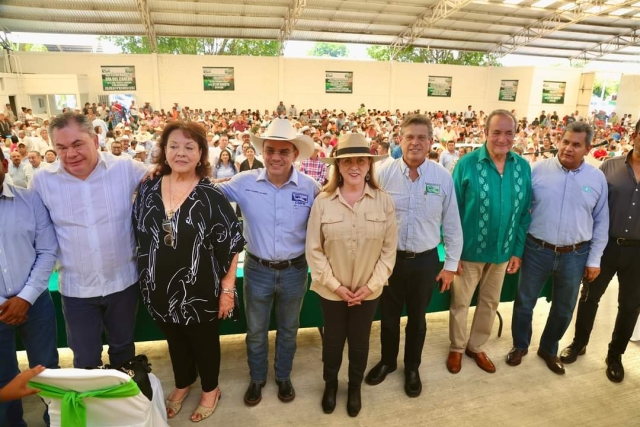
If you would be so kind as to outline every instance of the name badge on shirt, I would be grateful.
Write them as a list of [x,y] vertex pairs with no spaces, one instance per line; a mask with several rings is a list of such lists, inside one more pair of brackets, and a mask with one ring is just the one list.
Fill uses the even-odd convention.
[[309,201],[309,197],[307,194],[294,192],[292,194],[292,200],[295,206],[307,206]]
[[427,183],[426,186],[425,191],[425,195],[429,194],[433,194],[440,195],[440,184],[431,184]]
[[582,186],[582,191],[588,193],[592,192],[591,191],[591,187],[584,185],[586,186]]

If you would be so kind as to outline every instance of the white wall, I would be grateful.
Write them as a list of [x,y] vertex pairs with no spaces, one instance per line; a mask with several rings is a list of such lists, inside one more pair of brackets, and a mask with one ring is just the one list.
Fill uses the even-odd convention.
[[[174,102],[196,108],[274,109],[281,99],[287,107],[293,103],[299,108],[356,110],[362,102],[369,108],[433,111],[438,110],[463,111],[470,104],[476,110],[490,111],[497,108],[516,109],[518,115],[532,118],[542,110],[555,111],[562,115],[575,111],[581,71],[572,69],[523,67],[476,67],[320,59],[302,59],[275,57],[254,57],[167,55],[122,55],[58,53],[18,52],[23,73],[47,74],[46,80],[40,82],[32,81],[25,95],[47,93],[62,94],[68,77],[61,77],[53,85],[52,74],[78,75],[75,94],[89,94],[89,102],[97,102],[98,96],[110,93],[103,91],[100,65],[136,66],[137,89],[132,92],[140,106],[148,101],[156,108],[169,109]],[[203,91],[202,70],[203,66],[235,67],[235,91]],[[350,71],[354,73],[353,94],[325,94],[325,71]],[[564,105],[541,104],[543,80],[567,81],[567,88]],[[427,97],[428,76],[449,76],[453,78],[452,94],[450,98]],[[503,80],[520,80],[516,102],[498,102],[499,82]],[[49,92],[42,92],[42,85],[50,85]],[[29,92],[37,87],[39,92]]]
[[616,105],[616,111],[618,116],[621,117],[625,114],[632,114],[632,121],[635,123],[640,116],[640,75],[627,74],[623,74],[621,78]]

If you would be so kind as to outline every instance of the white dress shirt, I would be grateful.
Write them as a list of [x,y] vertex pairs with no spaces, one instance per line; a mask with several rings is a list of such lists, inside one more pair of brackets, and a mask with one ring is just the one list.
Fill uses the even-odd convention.
[[117,157],[102,151],[97,166],[85,180],[78,179],[65,171],[63,166],[43,170],[33,176],[32,188],[39,194],[50,213],[59,243],[60,279],[60,291],[64,296],[84,298],[104,296],[125,290],[137,281],[135,246],[131,217],[134,191],[148,170],[143,163],[131,161],[129,157]]

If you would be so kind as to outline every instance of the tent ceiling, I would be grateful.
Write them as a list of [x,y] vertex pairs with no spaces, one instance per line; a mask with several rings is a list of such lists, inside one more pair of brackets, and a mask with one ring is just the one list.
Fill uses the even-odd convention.
[[407,45],[488,52],[501,56],[511,53],[583,60],[599,60],[619,62],[640,62],[640,0],[388,0],[57,0],[1,0],[0,5],[0,30],[11,32],[27,32],[114,35],[145,35],[154,40],[158,36],[274,39],[285,43],[289,40],[321,41],[389,45],[395,53]]

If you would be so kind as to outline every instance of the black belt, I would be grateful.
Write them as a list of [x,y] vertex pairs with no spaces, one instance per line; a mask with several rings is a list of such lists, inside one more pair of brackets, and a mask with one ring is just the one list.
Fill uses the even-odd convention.
[[289,260],[279,261],[272,261],[261,259],[247,251],[247,255],[252,259],[264,266],[276,270],[282,270],[287,268],[291,266],[302,262],[306,262],[305,253],[295,258]]
[[425,256],[433,252],[433,251],[437,250],[437,247],[426,251],[418,253],[409,251],[405,251],[397,250],[397,257],[409,259],[417,258]]
[[635,246],[640,246],[640,240],[638,239],[615,238],[614,238],[609,239],[613,241],[618,245],[621,246],[630,246],[628,247]]
[[568,253],[573,252],[579,249],[589,242],[582,242],[571,245],[565,246],[557,246],[546,242],[536,238],[529,233],[529,237],[537,244],[545,248],[552,250],[557,253]]

